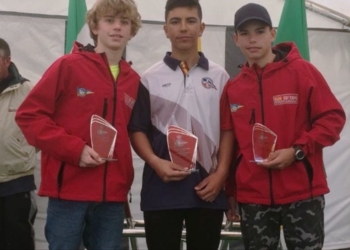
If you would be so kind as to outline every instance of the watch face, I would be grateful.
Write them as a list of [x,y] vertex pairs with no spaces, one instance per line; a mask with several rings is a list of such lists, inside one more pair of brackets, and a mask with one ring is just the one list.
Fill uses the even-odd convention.
[[304,157],[304,152],[300,149],[298,149],[295,154],[295,158],[299,160],[302,160]]

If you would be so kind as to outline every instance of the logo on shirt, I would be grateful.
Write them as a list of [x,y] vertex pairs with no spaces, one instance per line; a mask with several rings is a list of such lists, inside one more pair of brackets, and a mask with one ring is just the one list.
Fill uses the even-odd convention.
[[163,84],[162,87],[170,87],[171,85],[171,83],[165,83],[167,84]]
[[89,94],[93,94],[94,92],[90,90],[84,89],[86,88],[78,87],[77,88],[77,96],[80,97],[84,97]]
[[243,105],[237,104],[230,104],[230,111],[233,113],[237,111],[239,109],[243,107]]
[[217,90],[216,86],[214,84],[212,79],[208,77],[204,77],[203,79],[202,77],[202,85],[207,89],[213,89]]
[[284,95],[279,95],[273,96],[273,102],[275,106],[279,105],[294,104],[298,104],[298,94],[282,94]]
[[133,109],[135,103],[135,99],[131,97],[125,93],[124,96],[125,104],[132,109]]

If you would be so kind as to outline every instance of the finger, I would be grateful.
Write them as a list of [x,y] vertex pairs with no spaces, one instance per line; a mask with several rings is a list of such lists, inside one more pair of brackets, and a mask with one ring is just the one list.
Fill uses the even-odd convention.
[[183,172],[190,172],[188,170],[190,169],[183,167],[176,164],[172,163],[170,166],[172,170],[175,170]]
[[204,180],[198,184],[195,188],[195,190],[198,190],[196,191],[201,190],[204,188],[208,185],[208,182],[206,178],[205,180]]
[[188,171],[182,171],[174,170],[176,171],[172,171],[170,175],[172,177],[180,177],[180,178],[182,177],[186,177],[192,173]]

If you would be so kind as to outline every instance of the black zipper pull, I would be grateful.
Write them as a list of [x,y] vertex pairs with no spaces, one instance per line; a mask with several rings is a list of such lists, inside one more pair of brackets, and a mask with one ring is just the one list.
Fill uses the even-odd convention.
[[251,116],[249,122],[249,124],[253,125],[254,123],[255,125],[255,110],[253,107],[251,110]]
[[101,116],[105,119],[107,115],[107,111],[108,103],[107,98],[104,98],[103,112],[103,116]]

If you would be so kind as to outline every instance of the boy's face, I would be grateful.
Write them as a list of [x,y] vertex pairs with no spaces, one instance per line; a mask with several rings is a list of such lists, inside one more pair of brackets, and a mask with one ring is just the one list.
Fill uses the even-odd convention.
[[169,11],[166,23],[164,26],[164,30],[167,37],[171,42],[173,52],[179,51],[196,50],[197,52],[197,43],[198,39],[202,34],[204,30],[205,26],[199,18],[198,14],[198,10],[195,8],[182,7],[178,7],[173,9]]
[[97,45],[96,49],[100,52],[106,52],[106,50],[114,51],[117,50],[123,50],[129,40],[133,37],[131,32],[132,28],[130,19],[119,16],[107,15],[98,20],[97,26],[92,31],[97,37]]
[[237,31],[234,35],[234,39],[235,43],[241,50],[243,54],[244,54],[250,65],[254,63],[258,63],[262,61],[267,58],[272,51],[271,49],[276,35],[275,29],[271,28],[263,22],[259,21],[252,20],[245,23]]

